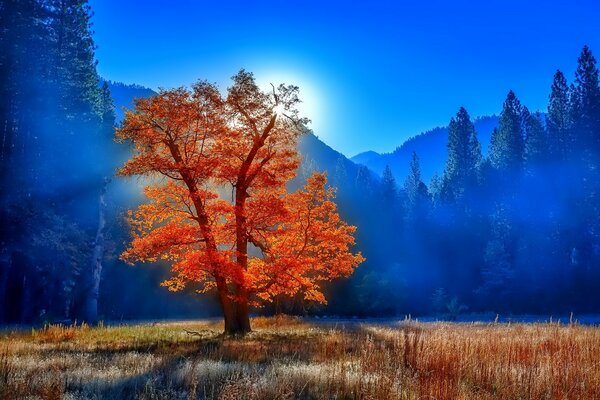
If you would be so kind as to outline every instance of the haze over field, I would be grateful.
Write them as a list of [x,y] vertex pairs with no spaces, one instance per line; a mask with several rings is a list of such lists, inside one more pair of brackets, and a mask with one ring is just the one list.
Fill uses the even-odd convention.
[[0,0],[0,399],[8,399],[403,399],[600,399],[600,73],[597,55],[600,50],[599,2],[595,1],[496,2],[446,1],[411,2],[223,1],[39,0]]
[[[185,222],[161,215],[161,221],[172,221],[167,235],[142,250],[140,239],[163,231],[141,232],[127,214],[142,205],[138,218],[154,221],[143,204],[162,204],[169,195],[153,173],[178,186],[185,181],[168,157],[155,143],[184,146],[186,158],[198,151],[204,163],[187,160],[197,175],[185,185],[190,194],[209,181],[222,186],[202,201],[212,204],[214,195],[236,207],[209,208],[222,217],[203,212],[208,221],[237,221],[234,233],[228,224],[204,225],[223,241],[214,249],[237,248],[227,256],[245,268],[262,264],[265,275],[224,274],[233,286],[250,281],[248,304],[266,303],[250,312],[356,316],[436,315],[452,319],[464,313],[566,315],[599,312],[600,302],[595,289],[600,283],[600,244],[597,191],[600,150],[600,93],[594,47],[598,45],[597,25],[584,23],[597,5],[528,7],[493,6],[494,14],[506,17],[489,19],[490,8],[472,4],[438,5],[427,17],[429,30],[419,28],[426,9],[418,5],[345,5],[328,24],[320,24],[331,6],[312,10],[287,3],[263,15],[263,6],[236,5],[236,13],[225,12],[224,6],[183,2],[168,9],[153,1],[142,9],[129,4],[71,2],[33,1],[5,3],[2,61],[2,257],[0,261],[0,322],[37,323],[45,321],[154,318],[219,315],[223,299],[195,295],[205,277],[220,275],[187,257],[203,249],[204,235],[186,251],[174,250]],[[331,217],[339,215],[340,244],[327,260],[315,249],[310,262],[296,263],[295,277],[282,282],[279,274],[292,268],[292,259],[277,251],[276,235],[290,235],[294,225],[287,215],[304,201],[301,193],[317,196]],[[229,133],[202,140],[188,134],[148,142],[173,120],[181,125]],[[216,111],[202,119],[178,110],[201,101]],[[270,225],[248,226],[251,214],[270,209]],[[317,172],[324,172],[336,198],[318,190]],[[332,270],[334,256],[344,257],[357,256],[341,271]],[[271,15],[269,28],[259,24],[251,31],[244,16],[256,16],[255,23]],[[358,15],[370,15],[359,35],[352,26]],[[203,219],[184,201],[176,205],[198,222]],[[286,18],[308,18],[314,18],[289,30]],[[204,30],[192,29],[191,21],[204,14]],[[172,289],[185,289],[173,295],[159,284],[166,280]],[[527,45],[541,35],[548,36],[541,46]],[[318,274],[302,268],[332,265]],[[235,25],[237,30],[217,29],[216,23]],[[145,117],[159,123],[150,127],[141,124]],[[160,17],[162,27],[147,24]],[[321,244],[333,247],[334,236]]]

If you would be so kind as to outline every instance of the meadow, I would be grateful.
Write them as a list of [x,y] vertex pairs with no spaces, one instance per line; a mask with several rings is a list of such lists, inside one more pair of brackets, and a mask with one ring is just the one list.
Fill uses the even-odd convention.
[[3,331],[0,340],[0,399],[36,398],[46,399],[310,399],[600,399],[600,328],[592,326],[554,323],[529,324],[423,323],[411,321],[386,322],[320,322],[291,317],[253,318],[253,332],[243,337],[223,337],[221,323],[213,320],[168,322],[115,326],[51,326],[25,331]]

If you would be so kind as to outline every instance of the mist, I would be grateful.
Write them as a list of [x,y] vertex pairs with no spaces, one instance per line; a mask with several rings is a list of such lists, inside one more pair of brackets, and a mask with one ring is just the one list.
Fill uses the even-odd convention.
[[[367,259],[352,276],[329,282],[324,289],[327,305],[306,301],[302,295],[278,298],[263,307],[253,309],[254,314],[284,313],[317,316],[373,317],[426,316],[454,319],[461,314],[538,314],[599,313],[600,297],[595,293],[600,284],[600,93],[596,61],[589,48],[584,47],[577,61],[577,74],[568,82],[560,71],[555,75],[547,110],[529,112],[512,91],[498,102],[498,117],[471,116],[461,108],[445,128],[438,128],[402,143],[396,152],[355,163],[326,145],[311,131],[301,138],[298,149],[303,161],[289,191],[300,188],[313,171],[325,171],[343,220],[357,227],[355,249]],[[220,315],[214,293],[201,297],[192,286],[181,293],[171,293],[159,284],[171,275],[167,261],[130,266],[118,258],[131,239],[126,213],[145,201],[142,191],[145,181],[118,177],[116,171],[132,153],[129,145],[114,142],[114,133],[127,109],[134,107],[134,98],[154,96],[156,92],[138,85],[113,82],[98,76],[90,24],[91,10],[82,3],[39,1],[3,3],[2,21],[7,30],[2,39],[0,101],[1,140],[0,171],[0,324],[35,324],[60,321],[104,321],[203,317]]]

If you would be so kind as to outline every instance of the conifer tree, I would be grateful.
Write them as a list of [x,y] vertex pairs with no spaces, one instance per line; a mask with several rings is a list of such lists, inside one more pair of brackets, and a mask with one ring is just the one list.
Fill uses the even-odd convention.
[[477,170],[482,160],[481,149],[473,124],[465,108],[461,107],[455,118],[451,119],[448,130],[448,156],[445,169],[445,180],[447,187],[448,194],[451,198],[458,199],[463,198],[466,191],[473,186],[476,180]]
[[363,165],[359,165],[355,182],[355,189],[365,198],[369,197],[373,195],[373,189],[374,189],[370,171],[367,167]]
[[571,123],[570,114],[570,94],[568,85],[564,75],[560,70],[556,70],[550,93],[547,116],[548,142],[550,157],[556,160],[564,160],[569,152],[572,145],[570,135],[570,127]]
[[343,185],[348,185],[348,175],[345,163],[345,157],[341,155],[337,158],[332,181],[334,185],[338,187],[338,189]]
[[434,207],[436,207],[439,205],[443,184],[443,180],[437,172],[434,172],[431,179],[429,187],[429,191],[431,196]]
[[503,171],[519,171],[522,169],[524,157],[524,135],[522,123],[522,115],[523,108],[520,102],[512,90],[508,94],[506,99],[503,105],[503,109],[499,119],[499,124],[498,128],[494,130],[491,140],[489,156],[491,164],[495,169]]
[[398,197],[396,181],[389,166],[390,165],[386,165],[383,172],[381,184],[382,188],[382,199],[384,204],[388,206],[392,206],[396,202]]
[[[72,263],[62,259],[52,259],[42,252],[31,251],[31,238],[41,234],[62,237],[66,228],[75,224],[90,233],[100,225],[93,217],[83,219],[78,209],[97,210],[98,197],[105,188],[105,176],[111,174],[116,166],[111,164],[112,132],[114,128],[114,107],[107,87],[100,88],[96,65],[90,20],[91,12],[86,0],[8,0],[0,5],[0,25],[4,28],[0,40],[0,80],[0,112],[2,135],[0,178],[3,213],[0,217],[0,241],[10,263],[19,264],[6,279],[16,286],[14,292],[21,298],[0,299],[0,310],[13,304],[29,303],[29,311],[19,312],[22,322],[27,322],[41,311],[63,310],[63,317],[72,317],[70,305],[81,302],[82,294],[73,292],[75,275],[82,281],[77,290],[85,292],[89,270],[83,270],[81,263],[76,263],[77,270],[56,272],[59,264],[75,268]],[[100,254],[105,254],[101,245],[93,246],[81,236],[67,238],[61,245],[91,259],[95,250]],[[54,294],[39,290],[60,277],[72,277],[61,284]],[[8,232],[7,217],[13,221]]]
[[584,46],[578,61],[578,65],[575,76],[571,99],[571,112],[573,120],[573,127],[576,135],[575,139],[578,149],[586,153],[592,152],[596,154],[600,151],[600,97],[599,74],[596,65],[596,60],[588,46]]
[[421,172],[419,160],[417,153],[413,151],[409,169],[409,173],[405,181],[404,186],[407,204],[406,205],[407,215],[408,219],[416,220],[417,215],[423,215],[427,208],[429,200],[429,194],[426,186],[421,179]]
[[542,120],[540,114],[538,113],[531,114],[525,106],[523,112],[523,122],[525,133],[525,157],[528,165],[539,165],[548,160],[549,154],[549,148],[548,141]]
[[102,98],[99,86],[99,78],[96,70],[95,49],[91,28],[91,10],[86,0],[58,0],[52,7],[54,17],[51,24],[56,36],[56,67],[53,75],[58,85],[58,100],[57,104],[60,110],[68,114],[78,114],[78,118],[84,118],[88,120],[96,120],[102,116]]
[[512,230],[509,218],[505,210],[500,205],[491,217],[492,231],[488,242],[485,249],[484,264],[482,272],[482,284],[477,291],[482,296],[496,307],[508,307],[505,303],[511,290],[512,281],[514,277],[514,269],[512,257],[513,250],[511,240]]
[[114,101],[113,101],[107,81],[103,81],[101,89],[101,118],[103,130],[109,131],[111,136],[116,123],[116,117]]

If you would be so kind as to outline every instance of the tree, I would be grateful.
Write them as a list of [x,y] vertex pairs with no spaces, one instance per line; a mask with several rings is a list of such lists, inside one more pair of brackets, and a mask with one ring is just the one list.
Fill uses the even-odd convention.
[[153,98],[137,101],[134,110],[127,113],[117,135],[118,141],[132,141],[135,153],[118,173],[123,176],[163,177],[145,189],[149,201],[131,214],[133,241],[121,257],[128,262],[149,262],[162,260],[170,262],[174,276],[163,284],[175,291],[193,284],[200,293],[216,288],[223,312],[226,334],[244,333],[250,331],[249,308],[282,294],[291,296],[301,291],[308,300],[325,302],[320,284],[333,278],[350,275],[355,267],[363,261],[361,254],[352,252],[355,228],[342,221],[337,212],[332,189],[326,189],[325,175],[313,174],[302,190],[289,194],[285,186],[295,175],[299,163],[296,148],[297,139],[305,131],[304,121],[296,111],[298,87],[281,85],[269,92],[259,90],[252,74],[243,70],[234,76],[226,97],[222,97],[215,85],[198,82],[191,91],[183,88],[162,91]]
[[416,152],[413,152],[408,175],[405,181],[404,187],[406,194],[407,202],[406,207],[407,213],[407,217],[412,220],[416,220],[419,215],[423,215],[427,208],[429,201],[429,194],[426,186],[421,179],[421,173],[419,159]]
[[363,200],[369,198],[373,195],[374,189],[374,183],[371,175],[371,171],[366,166],[362,165],[358,165],[357,175],[355,181],[355,189],[362,198]]
[[102,115],[102,93],[99,89],[99,79],[96,69],[95,52],[96,46],[93,40],[90,19],[92,14],[91,9],[86,0],[69,0],[65,1],[57,1],[50,9],[53,15],[51,26],[56,36],[55,67],[49,79],[60,84],[56,86],[58,100],[56,104],[58,111],[66,114],[77,113],[79,118],[88,120],[97,118]]
[[112,136],[116,121],[115,105],[111,95],[109,87],[107,82],[103,81],[101,88],[101,107],[100,112],[103,130],[111,132],[111,136]]
[[[96,221],[86,218],[81,211],[97,200],[104,176],[112,174],[114,168],[111,153],[114,122],[110,117],[110,104],[102,104],[111,97],[106,87],[103,91],[99,86],[90,21],[91,12],[86,0],[8,0],[1,3],[0,24],[4,29],[0,39],[0,116],[2,143],[0,151],[0,269],[0,282],[16,268],[21,268],[28,285],[33,287],[61,274],[56,265],[70,268],[73,264],[60,258],[68,257],[67,253],[57,253],[56,258],[49,257],[42,248],[37,252],[27,247],[32,234],[53,228],[51,219],[37,218],[34,214],[9,215],[23,203],[64,220],[66,225],[76,224],[87,233],[91,232]],[[35,319],[52,307],[50,296],[44,296],[45,300],[27,312],[21,313]],[[95,250],[88,241],[75,241],[72,245],[90,258]],[[74,317],[81,304],[72,304],[61,317]],[[89,271],[78,266],[77,278],[82,281]],[[21,221],[9,230],[6,221],[16,217]],[[0,293],[0,308],[12,308],[11,300],[3,302]],[[86,284],[77,281],[77,291]],[[27,230],[29,225],[36,226],[32,231]],[[68,295],[76,297],[71,289]],[[69,303],[77,303],[70,297]]]
[[572,106],[572,110],[574,126],[578,138],[577,143],[580,150],[587,151],[591,149],[596,152],[600,152],[600,97],[599,74],[596,65],[596,60],[592,54],[588,46],[585,45],[578,60],[578,65],[575,76],[575,82],[573,87]]
[[389,166],[390,165],[386,165],[383,172],[382,177],[381,185],[382,191],[382,200],[385,206],[391,207],[397,202],[398,196],[396,181]]
[[338,189],[344,186],[349,184],[348,181],[348,175],[346,167],[346,162],[345,156],[339,155],[336,161],[335,167],[333,175],[333,183]]
[[539,165],[549,159],[549,146],[548,141],[540,113],[531,114],[525,106],[523,109],[523,122],[525,134],[525,159],[530,166]]
[[512,241],[512,229],[510,221],[505,209],[499,206],[491,217],[492,231],[485,250],[484,266],[482,272],[482,285],[478,288],[477,292],[485,298],[495,307],[507,307],[506,301],[511,291],[515,273],[514,269],[513,260],[514,247]]
[[550,155],[555,159],[560,160],[564,160],[569,152],[571,146],[570,129],[571,121],[570,117],[569,88],[564,74],[560,70],[556,70],[551,88],[551,93],[549,99],[547,118],[547,123]]
[[512,90],[508,94],[506,99],[503,105],[503,109],[500,115],[499,124],[498,128],[493,131],[491,140],[489,156],[492,166],[498,170],[505,171],[520,171],[523,165],[524,155],[524,136],[522,124],[522,113],[523,107]]
[[429,190],[432,200],[433,206],[437,208],[440,204],[440,199],[442,191],[443,185],[443,180],[437,172],[433,173],[429,186]]
[[465,108],[461,107],[455,118],[451,119],[448,130],[448,157],[446,163],[444,179],[447,187],[448,194],[454,199],[460,199],[464,197],[465,192],[472,188],[476,181],[477,175],[477,170],[482,160],[481,149],[473,124]]

